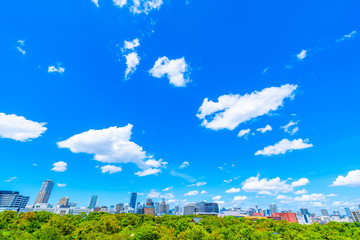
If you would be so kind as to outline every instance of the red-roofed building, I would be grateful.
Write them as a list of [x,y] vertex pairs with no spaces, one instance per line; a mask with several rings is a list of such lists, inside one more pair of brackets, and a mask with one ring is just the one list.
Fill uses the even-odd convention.
[[286,220],[288,222],[293,223],[298,222],[297,219],[296,214],[294,213],[289,212],[287,213],[271,213],[271,217],[269,218],[274,218],[272,219],[276,220],[280,218],[282,220]]

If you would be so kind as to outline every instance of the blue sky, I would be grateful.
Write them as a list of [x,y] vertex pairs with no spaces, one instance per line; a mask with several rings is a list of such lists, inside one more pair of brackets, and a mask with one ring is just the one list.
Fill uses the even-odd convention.
[[82,206],[86,206],[92,194],[99,194],[99,205],[108,205],[129,201],[129,192],[140,192],[140,202],[150,195],[156,201],[163,196],[174,205],[203,200],[216,201],[226,207],[234,206],[267,208],[270,203],[276,202],[280,209],[296,209],[305,206],[316,212],[321,208],[338,209],[345,207],[355,208],[359,202],[360,173],[358,145],[360,139],[358,95],[360,71],[359,66],[359,1],[330,2],[326,1],[230,1],[226,2],[185,0],[140,0],[138,5],[132,1],[111,0],[87,1],[54,0],[49,2],[6,1],[0,11],[1,32],[0,45],[0,138],[0,188],[6,190],[19,190],[33,202],[43,180],[52,179],[60,186],[56,185],[49,202],[56,203],[60,197],[68,196]]

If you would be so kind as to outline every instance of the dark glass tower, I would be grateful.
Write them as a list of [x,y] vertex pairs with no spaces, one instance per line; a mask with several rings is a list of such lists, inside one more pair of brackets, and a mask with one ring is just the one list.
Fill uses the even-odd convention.
[[129,206],[133,209],[135,209],[136,205],[137,193],[134,192],[132,193],[131,194]]

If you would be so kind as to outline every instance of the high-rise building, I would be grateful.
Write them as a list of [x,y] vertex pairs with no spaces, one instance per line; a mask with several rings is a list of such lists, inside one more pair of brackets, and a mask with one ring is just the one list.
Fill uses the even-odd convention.
[[165,213],[169,211],[169,204],[166,204],[165,200],[164,199],[163,197],[162,203],[161,201],[157,208],[157,213]]
[[17,208],[15,209],[25,208],[28,202],[29,198],[30,197],[19,195],[19,192],[15,191],[0,191],[0,208]]
[[35,200],[34,205],[40,203],[48,203],[48,201],[50,197],[52,189],[54,185],[54,182],[51,180],[45,180],[42,184],[42,185]]
[[60,198],[59,202],[60,208],[69,208],[69,197],[63,197],[65,198]]
[[360,222],[360,211],[352,211],[351,214],[352,212],[352,216],[355,222]]
[[219,213],[219,210],[218,203],[205,203],[204,206],[205,208],[205,212],[208,213]]
[[116,204],[116,213],[120,213],[124,211],[124,203],[118,203],[120,204]]
[[136,205],[137,193],[133,192],[132,194],[131,192],[129,207],[135,210]]
[[143,214],[155,216],[155,210],[154,203],[153,203],[151,198],[148,198],[146,201],[146,203],[144,207],[143,208]]
[[321,212],[322,216],[329,216],[328,210],[326,209],[321,209]]
[[277,213],[278,211],[277,205],[274,203],[269,205],[270,213]]
[[97,195],[93,195],[90,199],[89,204],[89,209],[95,209],[96,205],[97,205],[98,197]]
[[301,208],[300,211],[301,215],[310,215],[310,214],[308,210],[309,209],[304,208]]
[[345,211],[347,216],[350,217],[352,217],[352,214],[349,208],[344,208]]
[[195,213],[195,206],[193,205],[187,205],[183,207],[183,215],[191,215]]

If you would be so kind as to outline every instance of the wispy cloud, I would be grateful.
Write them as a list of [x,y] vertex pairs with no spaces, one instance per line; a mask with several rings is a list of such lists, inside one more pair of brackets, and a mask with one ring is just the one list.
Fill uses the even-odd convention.
[[301,139],[295,139],[291,141],[287,139],[284,139],[272,146],[265,147],[263,150],[260,150],[255,153],[255,155],[263,155],[268,156],[275,155],[284,154],[289,151],[304,149],[308,148],[313,147],[313,144],[309,143],[308,144],[308,139],[304,140],[300,138]]
[[16,177],[12,177],[6,180],[3,181],[7,182],[10,182],[18,178]]

